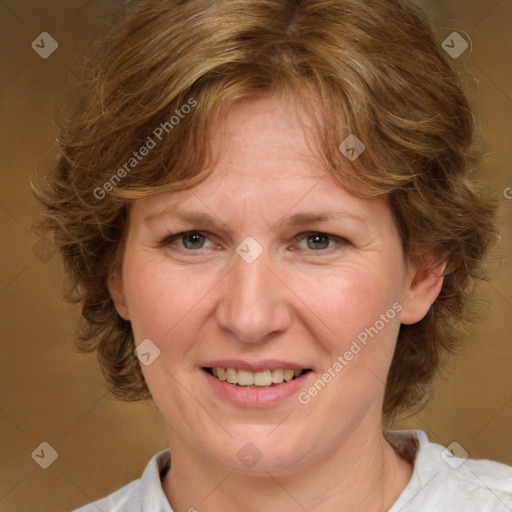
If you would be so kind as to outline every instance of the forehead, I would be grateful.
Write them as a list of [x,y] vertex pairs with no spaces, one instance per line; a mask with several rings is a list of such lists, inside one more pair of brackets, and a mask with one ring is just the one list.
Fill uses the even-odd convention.
[[221,169],[223,178],[229,178],[231,173],[236,173],[237,178],[252,177],[261,180],[271,179],[275,180],[292,178],[313,180],[322,177],[328,170],[316,152],[314,143],[315,129],[312,120],[308,119],[307,115],[292,98],[271,96],[261,98],[239,101],[222,111],[214,124],[210,144],[217,165],[215,170]]
[[345,189],[336,179],[332,169],[327,168],[315,149],[314,136],[314,126],[297,104],[292,101],[271,96],[240,101],[221,112],[214,125],[210,142],[214,163],[211,174],[203,181],[191,189],[152,197],[140,201],[137,208],[145,218],[157,215],[159,211],[184,208],[219,216],[236,211],[239,216],[254,215],[269,219],[281,217],[287,214],[339,211],[351,212],[364,218],[363,212],[376,202],[358,198]]

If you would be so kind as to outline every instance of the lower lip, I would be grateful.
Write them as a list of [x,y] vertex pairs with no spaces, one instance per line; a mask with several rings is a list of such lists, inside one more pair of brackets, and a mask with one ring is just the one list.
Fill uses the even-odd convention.
[[201,372],[216,393],[234,405],[242,407],[253,408],[260,408],[276,406],[298,393],[313,373],[311,370],[297,378],[287,382],[285,381],[281,384],[265,388],[247,388],[231,384],[217,378],[201,368]]

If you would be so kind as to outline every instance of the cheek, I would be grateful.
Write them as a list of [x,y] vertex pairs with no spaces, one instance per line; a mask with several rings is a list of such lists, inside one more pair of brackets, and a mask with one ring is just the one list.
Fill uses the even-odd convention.
[[390,279],[391,269],[367,264],[353,265],[333,272],[320,278],[310,279],[298,278],[295,290],[308,290],[307,296],[301,298],[314,314],[320,319],[330,335],[333,344],[344,345],[355,337],[366,328],[374,325],[381,315],[392,309],[389,315],[393,319],[397,316],[392,308],[393,304],[400,302],[400,279]]
[[211,314],[217,284],[222,274],[213,271],[191,272],[169,264],[160,258],[150,255],[134,256],[125,260],[124,274],[125,290],[131,322],[136,344],[147,338],[151,339],[163,352],[171,349],[174,355],[184,354],[198,348],[193,346],[193,341],[197,339],[197,332]]
[[[400,282],[389,278],[390,274],[374,270],[371,266],[353,268],[317,282],[307,304],[321,321],[320,328],[318,322],[311,321],[309,329],[318,343],[322,345],[324,356],[322,360],[324,373],[329,380],[328,391],[324,395],[326,405],[337,403],[344,415],[356,417],[383,391],[400,326]],[[312,392],[313,397],[317,390],[310,388],[307,392]]]

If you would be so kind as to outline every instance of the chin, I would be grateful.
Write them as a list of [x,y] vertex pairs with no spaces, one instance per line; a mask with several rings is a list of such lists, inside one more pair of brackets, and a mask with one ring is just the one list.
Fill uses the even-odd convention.
[[248,435],[234,438],[225,443],[213,452],[209,452],[211,457],[231,471],[258,476],[268,476],[268,472],[274,476],[290,474],[294,466],[306,455],[301,453],[304,448],[303,442],[298,439],[296,445],[289,442],[285,444],[276,439],[272,440],[268,435],[269,429],[263,434],[252,436]]

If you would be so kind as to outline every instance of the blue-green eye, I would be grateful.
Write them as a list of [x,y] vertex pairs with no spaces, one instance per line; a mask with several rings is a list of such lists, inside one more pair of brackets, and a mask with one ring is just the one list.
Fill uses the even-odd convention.
[[307,245],[307,249],[318,252],[325,251],[326,249],[330,249],[334,247],[337,243],[330,245],[330,241],[338,241],[338,245],[343,245],[347,243],[344,239],[335,236],[320,232],[306,232],[308,233],[303,233],[297,236],[295,240],[303,241],[301,240],[306,240]]
[[[160,244],[161,247],[171,247],[183,252],[193,252],[205,249],[212,248],[212,246],[209,247],[204,243],[211,238],[204,232],[198,231],[188,231],[168,236]],[[306,232],[298,235],[293,239],[299,242],[306,240],[307,248],[298,246],[299,250],[322,253],[323,252],[329,252],[337,246],[343,246],[349,243],[347,240],[336,236],[320,232]]]
[[176,242],[181,242],[181,245],[177,245],[179,249],[189,250],[191,251],[204,248],[204,241],[209,238],[202,232],[198,231],[189,231],[176,234],[166,238],[161,245],[166,246],[176,245]]
[[[196,232],[192,232],[182,236],[181,239],[183,241],[184,245],[187,249],[194,249],[201,248],[205,240],[205,236],[201,233]],[[190,247],[188,244],[190,241]]]

